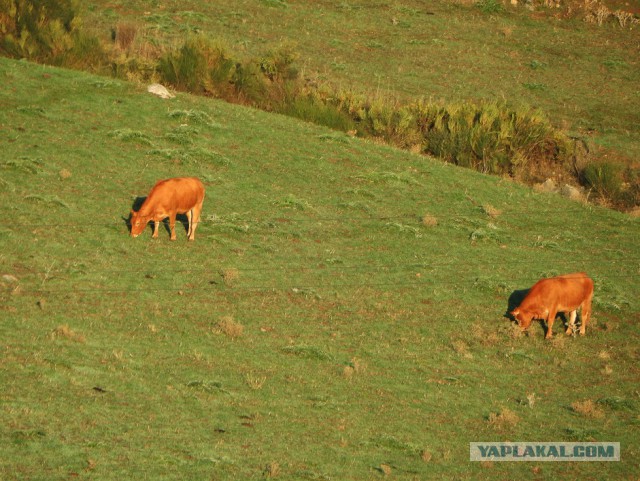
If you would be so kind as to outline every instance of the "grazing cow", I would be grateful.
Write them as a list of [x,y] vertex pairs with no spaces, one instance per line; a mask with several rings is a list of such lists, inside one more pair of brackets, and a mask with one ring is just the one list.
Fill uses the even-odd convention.
[[193,241],[196,228],[199,222],[205,193],[203,184],[199,179],[192,177],[184,177],[162,180],[156,183],[140,208],[137,212],[131,210],[131,236],[136,237],[144,230],[149,221],[154,221],[153,238],[157,238],[159,225],[162,220],[169,216],[171,240],[176,240],[175,228],[176,214],[186,214],[188,219],[188,239]]
[[594,287],[593,281],[584,272],[580,272],[539,280],[530,290],[519,306],[510,313],[519,323],[523,331],[529,327],[533,319],[541,319],[546,320],[547,326],[546,339],[552,338],[552,328],[557,312],[570,312],[570,319],[566,334],[573,334],[578,308],[582,308],[580,334],[585,335],[585,328],[591,313],[591,305]]

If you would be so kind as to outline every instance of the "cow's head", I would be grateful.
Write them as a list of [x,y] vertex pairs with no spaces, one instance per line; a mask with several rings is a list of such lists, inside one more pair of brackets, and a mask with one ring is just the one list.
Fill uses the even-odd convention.
[[131,211],[130,223],[131,229],[131,236],[135,238],[141,233],[142,233],[149,221],[148,216],[143,216],[136,212],[132,210]]
[[516,320],[523,331],[527,329],[530,325],[534,317],[534,313],[529,312],[525,311],[521,311],[518,307],[510,312],[510,315]]

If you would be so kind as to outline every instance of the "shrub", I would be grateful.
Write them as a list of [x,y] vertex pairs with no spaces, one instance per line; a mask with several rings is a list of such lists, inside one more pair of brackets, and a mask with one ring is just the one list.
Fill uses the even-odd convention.
[[617,199],[622,189],[622,179],[620,175],[620,170],[619,166],[609,162],[590,163],[583,169],[582,174],[583,180],[586,186],[592,189],[597,193],[599,197],[605,200],[613,200]]
[[312,95],[302,95],[302,94],[282,104],[278,109],[279,113],[297,118],[306,121],[325,126],[335,130],[347,132],[355,129],[355,123],[346,113],[342,112],[333,106],[322,102]]
[[212,42],[201,36],[189,38],[179,50],[169,52],[159,60],[157,69],[162,81],[169,83],[178,89],[200,94],[206,94],[224,97],[230,89],[229,85],[234,75],[236,64],[220,43]]
[[73,33],[78,25],[76,0],[0,0],[0,32],[2,36],[0,42],[0,52],[11,57],[33,59],[31,60],[49,61],[73,47]]
[[138,33],[139,28],[136,24],[127,22],[123,22],[118,24],[115,30],[115,41],[118,47],[122,50],[129,50],[132,46],[135,39]]
[[107,54],[98,38],[94,36],[88,35],[80,31],[73,32],[73,41],[71,47],[63,53],[58,56],[52,63],[69,68],[89,70],[103,74],[107,74],[111,73],[109,67],[109,59]]
[[500,0],[479,0],[476,4],[481,11],[486,14],[493,14],[500,13],[505,10]]
[[267,91],[267,87],[264,81],[264,77],[259,64],[250,62],[246,64],[237,64],[231,81],[234,87],[238,100],[249,104],[266,106]]

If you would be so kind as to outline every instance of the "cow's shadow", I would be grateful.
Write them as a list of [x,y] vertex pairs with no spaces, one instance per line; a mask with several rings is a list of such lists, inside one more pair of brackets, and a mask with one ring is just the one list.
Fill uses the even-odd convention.
[[[147,196],[143,196],[135,198],[130,209],[136,212],[140,209],[147,198]],[[189,234],[188,233],[189,228],[188,223],[188,219],[186,214],[178,214],[176,217],[176,223],[181,223],[185,229],[185,233]],[[125,223],[130,234],[131,231],[131,214],[130,211],[128,217],[122,217],[123,222]],[[162,222],[167,233],[170,235],[169,219],[165,218]],[[148,228],[153,232],[154,223],[149,221]]]
[[530,290],[529,288],[523,289],[516,290],[512,292],[508,299],[508,303],[506,313],[505,311],[504,317],[514,320],[510,312],[519,306],[525,298]]
[[531,289],[527,288],[528,289],[522,289],[514,290],[510,295],[507,302],[507,308],[505,312],[503,317],[509,320],[513,325],[518,326],[519,323],[511,313],[515,309],[520,305],[527,295]]

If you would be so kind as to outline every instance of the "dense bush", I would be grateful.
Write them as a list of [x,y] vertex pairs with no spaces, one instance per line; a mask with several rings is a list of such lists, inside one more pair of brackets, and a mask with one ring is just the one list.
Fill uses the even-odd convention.
[[49,61],[66,52],[72,48],[74,43],[74,32],[78,26],[76,0],[0,0],[0,52],[8,56],[18,58],[26,58],[43,61]]
[[224,96],[228,91],[228,86],[236,72],[236,63],[229,55],[221,44],[212,42],[201,36],[188,39],[177,51],[170,51],[159,60],[157,67],[161,80],[172,85],[176,88],[194,93],[218,96]]
[[502,102],[490,102],[449,104],[429,102],[422,100],[404,103],[379,97],[371,98],[351,92],[332,92],[329,87],[316,92],[318,110],[331,106],[350,118],[359,135],[378,138],[390,144],[435,156],[452,163],[487,173],[525,177],[526,170],[541,162],[548,164],[568,164],[573,152],[572,145],[568,138],[552,126],[548,119],[539,112],[527,107],[513,108]]
[[598,162],[587,165],[582,171],[583,183],[594,192],[602,200],[609,202],[616,202],[620,200],[622,189],[621,169],[616,165],[609,162]]

